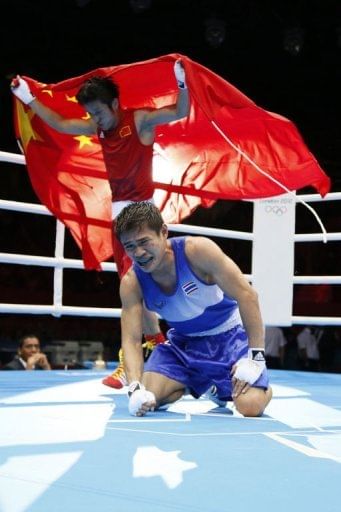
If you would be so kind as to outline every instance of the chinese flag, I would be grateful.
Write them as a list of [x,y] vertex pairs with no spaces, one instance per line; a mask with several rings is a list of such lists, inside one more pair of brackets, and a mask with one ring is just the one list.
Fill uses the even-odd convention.
[[[190,114],[187,119],[158,127],[154,148],[154,179],[156,187],[155,199],[162,212],[166,222],[180,222],[199,206],[209,207],[218,199],[251,199],[268,197],[311,185],[323,196],[330,190],[330,180],[307,147],[294,124],[284,117],[264,110],[222,78],[203,66],[180,54],[172,54],[132,64],[97,69],[80,76],[54,84],[44,84],[25,76],[33,94],[43,103],[67,118],[86,117],[86,111],[76,102],[75,95],[84,81],[93,75],[110,76],[119,86],[121,108],[159,108],[175,103],[178,90],[173,70],[175,60],[182,59],[191,100]],[[68,227],[82,252],[85,269],[100,269],[100,263],[112,257],[111,228],[111,194],[97,136],[75,136],[60,134],[43,123],[33,112],[14,97],[14,116],[16,135],[21,142],[33,188],[43,204]]]

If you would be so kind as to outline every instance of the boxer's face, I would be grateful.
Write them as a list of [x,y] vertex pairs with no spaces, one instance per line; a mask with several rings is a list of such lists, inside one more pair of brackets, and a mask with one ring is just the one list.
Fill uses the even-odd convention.
[[160,233],[158,233],[151,229],[147,225],[143,225],[139,228],[125,233],[121,236],[121,242],[128,256],[145,272],[151,273],[157,269],[162,262],[167,249],[167,235],[168,233],[166,225],[162,226]]
[[93,120],[101,130],[106,131],[113,129],[117,126],[119,119],[119,104],[118,99],[114,99],[111,105],[111,107],[105,103],[99,100],[95,100],[84,104],[84,107]]

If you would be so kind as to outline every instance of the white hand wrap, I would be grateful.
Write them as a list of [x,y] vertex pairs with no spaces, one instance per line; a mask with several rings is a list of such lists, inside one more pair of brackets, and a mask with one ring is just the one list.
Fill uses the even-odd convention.
[[144,403],[149,402],[155,402],[155,396],[152,392],[148,391],[143,387],[143,389],[138,389],[135,391],[130,395],[128,408],[131,415],[135,416],[136,414]]
[[177,60],[174,65],[174,72],[178,85],[178,87],[182,89],[186,89],[187,88],[185,76],[185,71],[182,65],[180,60]]
[[129,397],[137,390],[142,389],[144,390],[145,388],[142,383],[141,383],[138,381],[133,381],[129,384],[128,391],[128,397]]
[[247,382],[251,385],[256,382],[265,368],[266,367],[264,353],[264,349],[257,349],[253,348],[248,350],[248,358],[243,358],[236,362],[237,367],[234,376],[236,379],[241,380]]
[[11,86],[11,90],[15,96],[19,99],[26,105],[27,105],[32,102],[35,98],[32,94],[29,88],[28,84],[25,80],[18,76],[17,77],[17,78],[13,80]]

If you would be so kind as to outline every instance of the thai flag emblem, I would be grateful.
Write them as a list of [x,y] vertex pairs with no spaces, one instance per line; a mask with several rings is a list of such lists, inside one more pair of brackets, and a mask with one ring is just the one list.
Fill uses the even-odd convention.
[[198,290],[198,288],[194,281],[190,281],[182,285],[182,288],[186,295],[190,295],[196,291]]

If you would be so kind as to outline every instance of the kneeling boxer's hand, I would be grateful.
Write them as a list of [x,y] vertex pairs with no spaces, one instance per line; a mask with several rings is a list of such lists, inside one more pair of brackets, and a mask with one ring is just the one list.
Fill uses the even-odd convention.
[[145,389],[145,387],[140,383],[134,380],[129,386],[128,394],[129,398],[129,406],[128,404],[129,413],[134,416],[141,416],[145,415],[148,411],[152,410],[153,411],[156,405],[155,395],[151,392]]
[[249,349],[247,358],[241,358],[233,367],[231,372],[233,387],[233,398],[237,397],[241,393],[245,393],[259,378],[266,366],[265,362],[264,349]]

